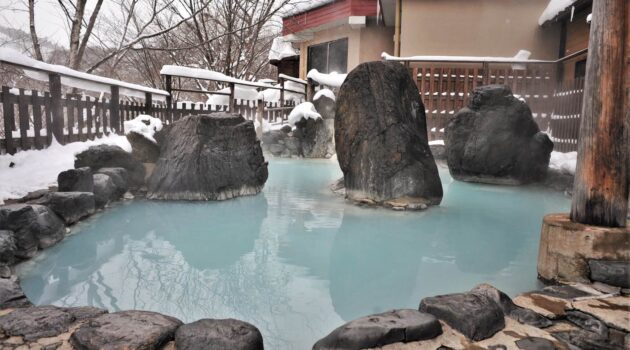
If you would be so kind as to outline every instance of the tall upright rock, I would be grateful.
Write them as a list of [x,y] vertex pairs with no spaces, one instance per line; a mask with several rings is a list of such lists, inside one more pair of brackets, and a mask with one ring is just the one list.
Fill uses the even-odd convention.
[[502,85],[488,85],[475,89],[469,105],[457,112],[447,127],[445,139],[447,158],[450,173],[456,179],[462,181],[502,184],[519,184],[542,180],[546,175],[553,144],[547,135],[540,131],[527,104],[513,96],[509,87]]
[[253,123],[236,114],[221,112],[207,115],[189,115],[172,124],[160,138],[160,155],[155,168],[148,182],[148,198],[170,200],[223,200],[245,195],[252,195],[261,191],[268,176],[267,163],[263,156],[259,140],[257,140]]
[[375,203],[398,208],[415,209],[424,208],[428,205],[438,205],[441,201],[443,193],[437,167],[428,144],[424,106],[420,99],[418,90],[406,69],[399,62],[376,62],[362,63],[348,75],[338,94],[335,116],[335,139],[338,161],[343,172],[347,198],[354,201]]

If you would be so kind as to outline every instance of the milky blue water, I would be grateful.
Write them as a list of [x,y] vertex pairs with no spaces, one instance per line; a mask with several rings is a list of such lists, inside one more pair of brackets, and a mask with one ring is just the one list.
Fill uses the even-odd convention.
[[337,163],[331,161],[271,160],[270,176],[263,192],[256,196],[221,202],[200,203],[133,201],[118,205],[75,227],[71,236],[18,268],[23,288],[33,303],[66,306],[91,305],[111,309],[146,309],[173,315],[188,323],[201,318],[236,318],[251,322],[262,331],[267,349],[309,349],[315,341],[346,321],[368,314],[395,308],[415,308],[424,296],[467,290],[482,282],[488,282],[512,295],[537,287],[536,264],[540,225],[544,213],[568,211],[570,202],[562,194],[535,187],[512,187],[469,184],[453,181],[445,168],[440,170],[445,193],[442,205],[423,212],[399,212],[354,207],[329,191],[328,185],[341,176]]

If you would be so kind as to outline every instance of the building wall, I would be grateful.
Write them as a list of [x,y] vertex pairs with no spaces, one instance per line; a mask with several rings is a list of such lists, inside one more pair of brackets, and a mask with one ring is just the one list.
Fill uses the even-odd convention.
[[[573,19],[569,19],[565,21],[566,29],[566,37],[565,48],[563,56],[569,55],[589,47],[588,46],[590,29],[590,24],[586,22],[586,18],[591,11],[590,6],[588,8],[574,14]],[[586,59],[587,54],[584,54],[566,61],[564,65],[563,71],[564,80],[573,80],[575,75],[575,66],[576,62]],[[563,24],[556,24],[559,26]]]
[[531,58],[540,59],[557,59],[559,51],[560,28],[556,26],[541,28],[538,24],[538,19],[550,0],[402,0],[401,41],[401,56],[430,55],[500,56],[507,57],[515,55],[521,48],[532,52]]
[[393,49],[393,28],[378,26],[370,26],[363,28],[353,29],[347,24],[338,26],[315,32],[312,40],[307,41],[300,43],[300,78],[305,79],[307,74],[308,46],[344,38],[348,38],[348,73],[360,63],[373,60],[380,60],[380,56],[383,51],[391,52]]

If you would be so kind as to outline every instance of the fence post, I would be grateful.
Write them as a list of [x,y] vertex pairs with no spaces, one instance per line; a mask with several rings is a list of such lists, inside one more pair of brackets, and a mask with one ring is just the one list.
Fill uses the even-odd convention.
[[119,87],[112,85],[110,89],[111,89],[110,107],[110,127],[113,128],[115,133],[119,133],[121,131],[120,110],[119,91]]
[[146,92],[145,95],[145,114],[150,115],[151,115],[152,111],[153,111],[152,100],[152,93],[148,92]]
[[281,77],[279,79],[279,84],[281,88],[280,93],[280,107],[284,107],[285,97],[285,87],[284,82],[285,84],[285,79]]
[[167,120],[172,123],[173,119],[172,106],[172,77],[169,75],[165,75],[165,86],[167,93],[168,91],[168,95],[166,98],[166,112],[165,121]]
[[482,84],[484,85],[488,85],[490,77],[489,67],[489,63],[487,62],[483,62],[483,67],[482,65],[483,73]]
[[64,144],[64,132],[63,134],[64,120],[63,111],[61,103],[61,84],[60,75],[56,73],[50,73],[49,76],[50,104],[52,123],[53,134],[58,143]]
[[5,138],[6,152],[13,155],[16,151],[12,135],[13,130],[15,127],[14,114],[14,110],[13,105],[10,100],[11,97],[10,92],[10,88],[6,86],[2,86],[2,93],[3,115],[4,122]]
[[308,102],[312,102],[313,101],[314,93],[314,82],[312,78],[307,78],[306,93],[306,98]]
[[235,113],[235,84],[233,83],[229,83],[230,92],[229,99],[229,112],[231,113]]
[[264,100],[262,99],[258,99],[257,101],[256,118],[257,122],[258,120],[258,126],[256,129],[256,133],[258,138],[261,139],[262,137],[263,129],[263,125],[264,105]]

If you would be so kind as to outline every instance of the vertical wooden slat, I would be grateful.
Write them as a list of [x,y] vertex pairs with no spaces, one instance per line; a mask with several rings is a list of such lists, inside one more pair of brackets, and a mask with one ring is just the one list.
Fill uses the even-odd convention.
[[93,105],[90,96],[86,96],[85,98],[86,112],[86,126],[87,130],[86,137],[91,140],[95,139],[94,138],[94,133],[93,128],[94,124],[93,117]]
[[16,149],[13,138],[12,132],[15,127],[14,113],[14,109],[12,101],[12,97],[10,92],[10,88],[6,86],[2,86],[2,91],[3,115],[4,121],[5,141],[6,149],[7,153],[12,154],[16,153]]
[[33,121],[34,135],[33,144],[36,149],[42,149],[45,143],[41,135],[42,123],[41,99],[36,90],[31,90],[31,100],[33,115]]
[[28,138],[29,123],[28,102],[28,96],[26,96],[23,88],[19,88],[18,105],[18,115],[20,135],[20,145],[22,150],[26,150],[30,148],[30,144]]

